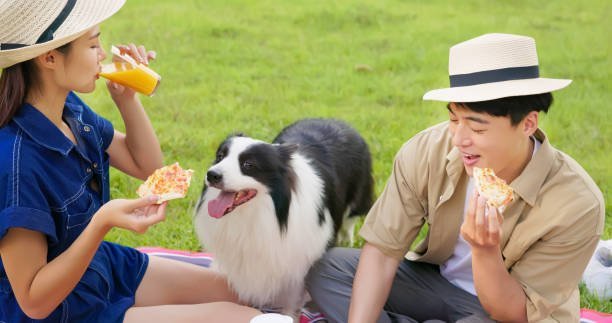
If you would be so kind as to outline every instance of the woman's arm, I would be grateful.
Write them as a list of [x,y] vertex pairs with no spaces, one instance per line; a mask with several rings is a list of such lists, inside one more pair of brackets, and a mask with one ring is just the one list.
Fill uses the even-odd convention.
[[107,152],[110,157],[110,162],[112,166],[131,176],[144,180],[157,169],[163,166],[163,155],[153,127],[137,97],[135,97],[133,103],[124,102],[120,109],[125,124],[126,134],[116,131]]
[[363,247],[354,281],[349,311],[349,317],[348,321],[353,323],[364,322],[375,322],[378,318],[388,297],[399,264],[399,260],[388,256],[383,253],[376,247],[366,242]]
[[113,227],[120,227],[140,233],[144,233],[148,227],[165,219],[165,203],[160,206],[151,204],[156,202],[156,198],[142,198],[134,200],[113,200],[104,205],[94,216],[82,233],[68,249],[47,264],[47,243],[46,238],[42,233],[21,228],[10,228],[8,232],[0,241],[0,255],[10,283],[18,303],[25,314],[34,319],[42,319],[48,316],[68,295],[74,288],[80,280],[90,263],[105,235]]
[[[111,165],[129,175],[144,180],[157,169],[163,166],[163,155],[156,135],[152,125],[135,91],[115,83],[108,81],[107,86],[112,97],[120,112],[125,125],[125,134],[115,131],[112,141],[107,151],[110,156]],[[137,47],[131,44],[127,46],[120,46],[121,49],[143,64],[148,64],[148,61],[155,58],[155,52],[146,50],[143,46]]]
[[103,238],[104,232],[90,224],[71,247],[51,262],[47,263],[47,243],[46,238],[42,233],[20,228],[12,228],[0,242],[0,252],[4,266],[12,288],[18,302],[25,314],[34,319],[44,319],[66,298],[81,278]]

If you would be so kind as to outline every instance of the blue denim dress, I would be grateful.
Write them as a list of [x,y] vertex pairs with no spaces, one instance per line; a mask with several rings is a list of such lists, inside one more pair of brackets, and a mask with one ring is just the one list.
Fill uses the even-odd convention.
[[[69,247],[84,229],[100,206],[110,199],[109,178],[109,157],[106,151],[112,140],[114,131],[112,124],[95,113],[72,92],[67,97],[62,119],[71,127],[77,142],[76,146],[39,111],[29,104],[24,104],[8,124],[0,129],[0,240],[4,237],[9,229],[18,227],[40,232],[46,236],[48,244],[47,260],[51,261]],[[127,309],[134,304],[134,295],[148,265],[148,257],[134,249],[103,241],[78,285],[49,317],[43,320],[33,320],[27,317],[19,307],[0,258],[0,322],[121,322]]]

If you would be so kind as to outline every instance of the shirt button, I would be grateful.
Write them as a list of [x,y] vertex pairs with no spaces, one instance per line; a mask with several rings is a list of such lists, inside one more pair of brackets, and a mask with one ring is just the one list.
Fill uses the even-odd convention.
[[87,168],[86,171],[87,173],[91,173],[92,171],[92,169],[91,168]]
[[92,129],[88,126],[84,126],[83,129],[85,132],[90,132],[91,130]]
[[93,168],[97,168],[98,164],[95,162],[92,164]]

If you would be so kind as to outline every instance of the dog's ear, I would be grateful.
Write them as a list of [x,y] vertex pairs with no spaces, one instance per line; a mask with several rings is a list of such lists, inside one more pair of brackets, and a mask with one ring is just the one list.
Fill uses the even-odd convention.
[[245,136],[243,132],[237,132],[229,134],[226,138],[226,140],[231,138],[234,137],[243,137]]
[[293,154],[298,150],[299,145],[297,144],[281,144],[279,145],[278,146],[278,150],[281,157],[285,160],[286,160],[290,159]]

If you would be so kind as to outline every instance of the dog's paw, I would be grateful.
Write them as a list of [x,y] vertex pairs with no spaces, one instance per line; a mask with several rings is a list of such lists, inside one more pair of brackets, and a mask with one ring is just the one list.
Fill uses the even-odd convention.
[[275,313],[267,313],[265,314],[261,314],[256,316],[250,320],[250,323],[290,323],[299,322],[299,320],[293,317],[286,315]]

